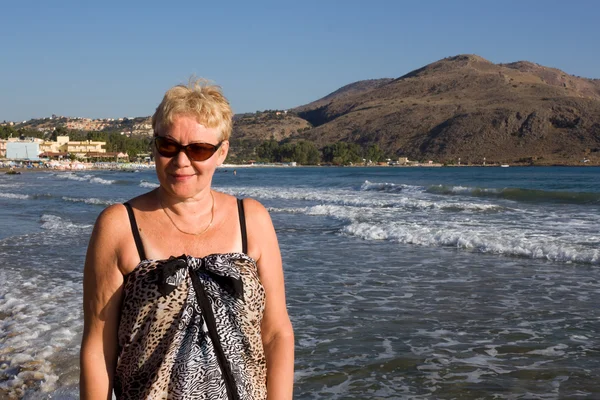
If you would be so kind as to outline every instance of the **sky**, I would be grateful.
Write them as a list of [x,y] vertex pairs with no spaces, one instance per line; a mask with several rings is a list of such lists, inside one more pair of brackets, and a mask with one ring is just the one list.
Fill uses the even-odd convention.
[[496,64],[526,60],[588,78],[600,78],[600,2],[589,0],[556,1],[552,0],[405,1],[401,0],[237,1],[94,1],[0,0],[0,121],[19,121],[56,115],[93,118],[150,116],[170,86],[187,82],[192,75],[209,79],[220,85],[236,113],[252,112],[269,109],[287,109],[314,101],[350,83],[366,79],[395,78],[445,57],[461,54],[477,54]]

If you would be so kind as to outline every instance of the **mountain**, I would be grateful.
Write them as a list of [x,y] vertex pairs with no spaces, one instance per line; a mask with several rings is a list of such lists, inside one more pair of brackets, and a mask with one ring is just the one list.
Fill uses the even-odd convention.
[[395,79],[356,82],[314,102],[292,110],[301,118],[306,119],[314,128],[291,135],[291,140],[306,139],[316,142],[320,146],[339,141],[358,143],[364,145],[377,144],[391,154],[421,160],[430,159],[443,162],[481,163],[484,158],[489,162],[537,164],[575,164],[586,158],[594,164],[600,164],[600,81],[573,76],[559,70],[524,61],[506,64],[495,64],[476,55],[460,55],[440,60]]

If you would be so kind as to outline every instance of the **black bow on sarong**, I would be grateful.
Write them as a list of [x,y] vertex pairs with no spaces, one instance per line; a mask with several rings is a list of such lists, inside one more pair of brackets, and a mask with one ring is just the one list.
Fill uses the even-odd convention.
[[228,396],[228,400],[240,400],[239,394],[232,369],[225,355],[218,332],[217,323],[211,303],[205,290],[205,285],[199,277],[201,273],[218,284],[218,286],[237,299],[243,299],[243,287],[241,279],[225,275],[211,263],[207,263],[205,258],[194,258],[183,255],[177,258],[171,257],[165,261],[160,263],[157,269],[157,283],[159,292],[165,297],[176,289],[179,283],[183,281],[183,270],[187,269],[195,295],[197,303],[201,310],[206,324],[225,383]]
[[177,273],[182,269],[187,268],[189,274],[196,274],[201,273],[208,276],[219,285],[222,289],[235,298],[243,300],[244,296],[243,289],[243,284],[240,278],[236,278],[222,274],[222,272],[212,268],[211,264],[207,264],[204,258],[199,259],[199,266],[195,268],[188,264],[188,260],[187,256],[183,255],[176,258],[172,256],[167,260],[161,263],[156,271],[158,272],[157,281],[158,289],[162,296],[167,296],[178,286]]

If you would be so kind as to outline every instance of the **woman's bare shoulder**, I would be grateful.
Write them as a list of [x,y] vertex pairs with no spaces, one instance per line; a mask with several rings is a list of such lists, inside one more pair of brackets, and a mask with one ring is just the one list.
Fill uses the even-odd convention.
[[[242,199],[230,194],[224,193],[219,191],[213,190],[213,194],[217,205],[215,206],[220,208],[227,214],[233,213],[238,209],[238,205],[237,201]],[[243,199],[244,210],[246,210],[247,199]]]
[[260,228],[268,227],[272,226],[271,218],[267,209],[262,203],[255,199],[251,198],[244,198],[243,201],[244,210],[246,217],[247,222],[252,225],[258,226],[260,231]]
[[120,203],[116,203],[104,209],[99,215],[96,221],[96,228],[107,229],[114,229],[119,228],[113,225],[119,225],[123,217],[127,218],[127,213],[126,209],[124,205]]
[[269,259],[278,257],[279,252],[276,234],[271,218],[268,211],[263,204],[256,200],[251,198],[246,198],[243,200],[248,239],[248,246],[249,254],[257,261],[259,268],[259,273],[264,272],[261,261],[266,260],[268,264],[272,264]]
[[91,244],[96,243],[101,246],[111,246],[116,252],[118,249],[119,243],[122,243],[122,239],[127,230],[130,230],[128,220],[127,210],[123,204],[113,204],[102,211],[97,218],[94,227],[91,238]]

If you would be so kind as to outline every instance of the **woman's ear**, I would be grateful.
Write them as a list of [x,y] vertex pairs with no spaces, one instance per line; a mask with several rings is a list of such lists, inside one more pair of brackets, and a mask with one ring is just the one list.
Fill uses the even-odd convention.
[[218,165],[222,165],[225,160],[227,156],[229,148],[229,142],[228,140],[224,140],[221,145],[218,151],[219,151],[218,160]]

